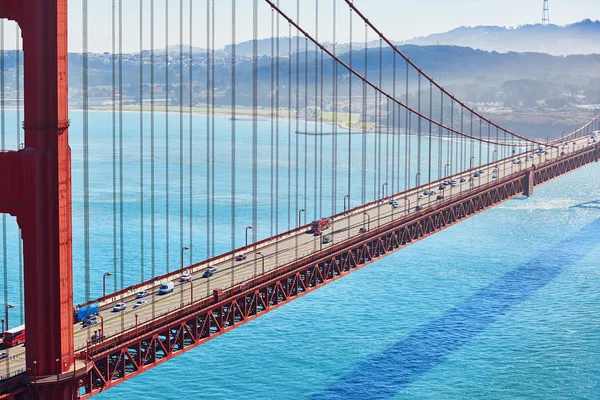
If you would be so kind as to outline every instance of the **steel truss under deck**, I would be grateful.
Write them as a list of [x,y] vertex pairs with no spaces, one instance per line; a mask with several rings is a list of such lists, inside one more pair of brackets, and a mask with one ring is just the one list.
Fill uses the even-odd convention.
[[82,382],[85,392],[82,398],[87,398],[139,374],[165,361],[262,315],[406,246],[418,241],[518,195],[531,192],[533,186],[539,185],[598,160],[600,152],[598,145],[542,164],[472,190],[445,202],[367,232],[361,235],[238,286],[224,291],[215,291],[213,298],[184,308],[175,313],[93,346],[79,355],[89,362],[87,372]]

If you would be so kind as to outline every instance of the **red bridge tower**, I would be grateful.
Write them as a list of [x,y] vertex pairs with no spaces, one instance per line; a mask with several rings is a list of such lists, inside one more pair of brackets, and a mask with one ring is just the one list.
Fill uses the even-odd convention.
[[[27,330],[26,365],[28,378],[42,383],[45,377],[54,376],[55,383],[60,375],[72,369],[74,361],[73,329],[72,256],[71,156],[68,141],[68,65],[67,36],[67,0],[0,0],[0,18],[16,21],[22,30],[24,57],[24,125],[25,137],[24,148],[17,151],[0,152],[0,212],[15,215],[22,232],[24,259],[25,322]],[[39,385],[37,399],[71,399],[75,397],[76,383],[72,372],[71,379],[54,384],[50,391]]]

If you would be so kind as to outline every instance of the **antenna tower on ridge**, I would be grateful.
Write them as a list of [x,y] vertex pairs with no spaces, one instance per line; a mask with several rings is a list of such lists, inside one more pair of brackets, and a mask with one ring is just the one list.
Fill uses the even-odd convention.
[[549,0],[544,0],[543,6],[542,23],[543,26],[548,26],[550,22],[549,11]]

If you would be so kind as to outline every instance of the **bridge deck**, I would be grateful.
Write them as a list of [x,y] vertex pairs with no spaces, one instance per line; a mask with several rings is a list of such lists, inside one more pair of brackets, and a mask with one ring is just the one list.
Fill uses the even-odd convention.
[[[442,191],[437,188],[442,180],[430,183],[348,211],[333,217],[332,227],[318,238],[307,232],[307,227],[280,235],[275,239],[264,241],[245,250],[248,259],[238,262],[233,259],[240,251],[233,252],[210,263],[218,268],[211,278],[201,278],[207,263],[200,263],[190,268],[192,276],[191,282],[179,282],[179,272],[173,276],[174,291],[166,295],[158,295],[158,288],[166,279],[159,279],[147,288],[149,295],[143,299],[148,303],[134,310],[135,292],[130,291],[101,301],[99,321],[103,320],[104,336],[110,339],[164,316],[175,313],[185,306],[212,298],[214,290],[226,290],[263,275],[262,257],[257,252],[264,254],[264,273],[268,274],[300,259],[317,254],[328,247],[343,243],[360,235],[359,229],[363,227],[372,230],[414,213],[417,205],[427,209],[447,202],[470,191],[516,174],[528,168],[560,159],[562,150],[566,152],[564,158],[584,148],[595,146],[587,136],[571,141],[566,148],[549,148],[547,154],[526,153],[469,171],[454,175],[445,179],[457,179],[459,183]],[[0,362],[0,377],[9,377],[25,370],[25,347],[18,346],[7,350],[8,357]],[[85,350],[92,335],[101,329],[102,322],[84,329],[78,322],[75,327],[75,352]],[[113,305],[121,301],[127,304],[126,311],[112,312]],[[437,194],[419,199],[424,190],[434,190]],[[397,199],[400,204],[400,208],[394,208],[388,203],[391,198]],[[330,234],[333,241],[327,244],[322,244],[322,238]],[[479,170],[485,171],[477,177],[469,180]],[[444,194],[444,200],[436,200],[438,194]],[[518,158],[520,163],[513,163]]]

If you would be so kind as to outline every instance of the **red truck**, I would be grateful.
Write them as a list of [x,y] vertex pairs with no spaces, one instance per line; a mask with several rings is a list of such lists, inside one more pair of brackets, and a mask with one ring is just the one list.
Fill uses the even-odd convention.
[[312,232],[314,236],[318,236],[321,235],[322,231],[327,229],[330,227],[331,223],[331,219],[329,218],[323,218],[325,219],[316,220],[312,222]]

